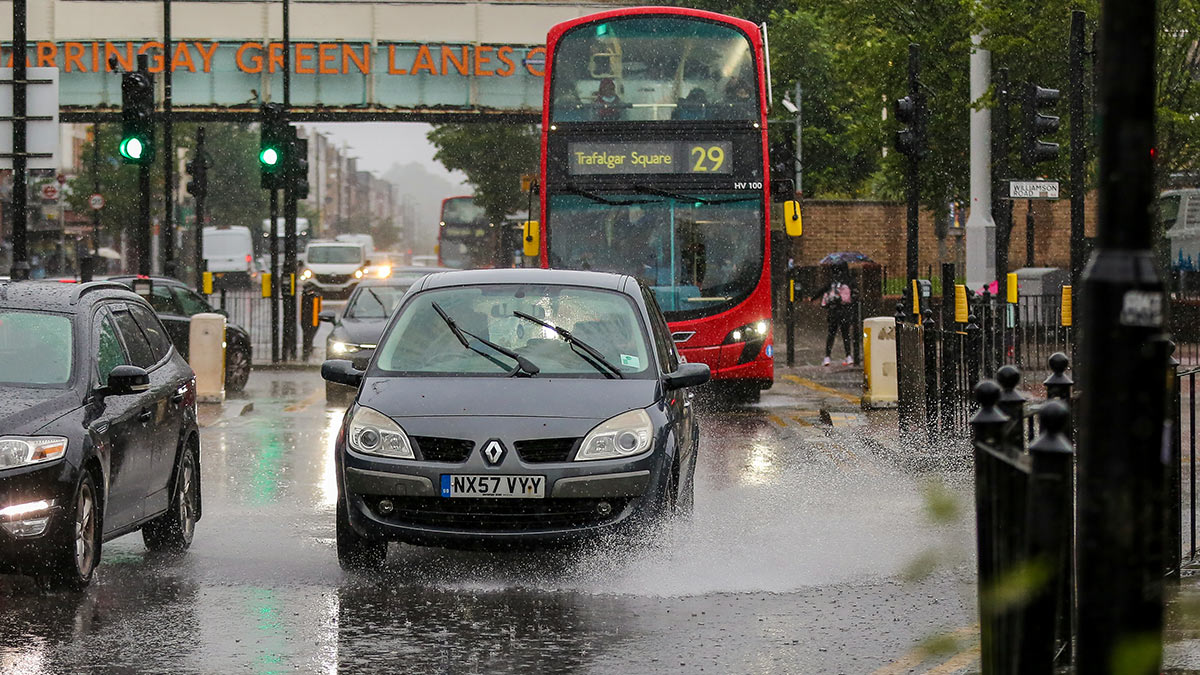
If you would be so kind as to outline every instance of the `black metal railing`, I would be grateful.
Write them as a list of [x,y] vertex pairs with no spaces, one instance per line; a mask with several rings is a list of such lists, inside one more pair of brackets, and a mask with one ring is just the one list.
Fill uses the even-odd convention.
[[[271,315],[271,298],[262,297],[261,291],[254,289],[221,289],[210,298],[216,307],[225,311],[230,323],[239,325],[249,333],[255,361],[259,363],[270,363],[272,355],[272,339],[273,335]],[[299,303],[301,295],[294,296],[294,300]],[[300,317],[301,313],[297,311],[294,316]]]

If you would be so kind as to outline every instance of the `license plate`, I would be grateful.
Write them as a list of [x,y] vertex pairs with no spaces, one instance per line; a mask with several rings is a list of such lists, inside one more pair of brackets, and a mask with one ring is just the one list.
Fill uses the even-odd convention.
[[545,498],[546,476],[514,475],[460,475],[442,474],[441,479],[441,496],[449,498],[482,498],[486,497],[515,498]]

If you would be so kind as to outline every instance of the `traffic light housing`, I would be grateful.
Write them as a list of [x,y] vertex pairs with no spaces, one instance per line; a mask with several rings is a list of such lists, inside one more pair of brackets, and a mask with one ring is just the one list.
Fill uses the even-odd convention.
[[1041,110],[1053,110],[1060,97],[1060,90],[1042,87],[1027,82],[1023,97],[1022,152],[1022,162],[1027,167],[1056,159],[1059,152],[1059,144],[1041,140],[1040,136],[1051,135],[1059,130],[1060,120],[1058,116],[1043,114]]
[[895,119],[904,126],[895,133],[894,146],[896,150],[909,157],[918,158],[925,154],[926,111],[923,97],[915,94],[911,94],[895,101],[893,107]]
[[286,111],[282,105],[277,103],[264,103],[260,110],[260,145],[259,160],[262,189],[283,189],[287,157],[288,129]]
[[186,186],[187,192],[197,199],[203,200],[207,194],[207,172],[209,164],[208,158],[202,153],[198,153],[193,159],[186,164],[186,171],[191,177]]
[[292,126],[290,133],[292,137],[290,140],[288,170],[288,180],[297,200],[307,199],[309,193],[308,170],[309,166],[308,159],[308,140],[295,137],[296,129]]
[[119,152],[125,164],[148,165],[154,158],[154,102],[153,81],[149,73],[143,70],[122,73],[121,85],[122,97],[122,135],[119,147]]

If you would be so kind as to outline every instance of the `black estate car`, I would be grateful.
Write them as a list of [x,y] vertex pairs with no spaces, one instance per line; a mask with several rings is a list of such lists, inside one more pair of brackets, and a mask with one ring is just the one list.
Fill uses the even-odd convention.
[[141,528],[147,548],[181,550],[189,546],[200,511],[200,447],[196,416],[196,391],[193,373],[146,302],[120,284],[109,282],[70,284],[51,282],[0,282],[0,569],[39,576],[49,585],[76,589],[88,585],[99,560],[102,542]]
[[346,567],[377,565],[384,559],[388,541],[454,546],[530,544],[619,530],[690,509],[698,433],[686,387],[704,383],[709,377],[707,365],[680,363],[668,327],[649,289],[630,276],[578,271],[509,269],[439,273],[418,280],[400,303],[364,372],[347,360],[326,360],[322,370],[325,379],[359,388],[346,413],[335,451],[338,491],[336,537],[339,560]]
[[[201,313],[221,312],[212,308],[203,297],[178,280],[166,277],[151,277],[151,294],[146,298],[166,328],[173,343],[187,361],[189,355],[190,333],[190,320],[193,315]],[[226,366],[225,389],[231,392],[239,392],[244,389],[249,378],[252,361],[252,346],[249,334],[244,328],[233,323],[226,322]],[[132,288],[136,276],[117,276],[108,279]]]

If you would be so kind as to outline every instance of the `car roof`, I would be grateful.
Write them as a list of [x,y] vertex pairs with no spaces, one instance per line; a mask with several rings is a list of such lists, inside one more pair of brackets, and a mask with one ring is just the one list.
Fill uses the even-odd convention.
[[[184,282],[170,277],[154,276],[149,277],[153,285],[163,283],[168,285],[187,286]],[[107,280],[129,286],[135,280],[140,277],[136,275],[115,275],[106,277]]]
[[44,281],[11,281],[0,281],[0,307],[6,308],[23,309],[33,308],[55,312],[72,312],[79,304],[89,304],[100,299],[115,299],[141,301],[139,297],[126,287],[117,283],[106,281],[95,281],[81,284],[70,280]]
[[419,290],[456,286],[492,284],[545,284],[583,286],[625,292],[632,280],[630,276],[611,273],[573,270],[530,268],[512,268],[510,269],[488,269],[435,272],[419,280]]

